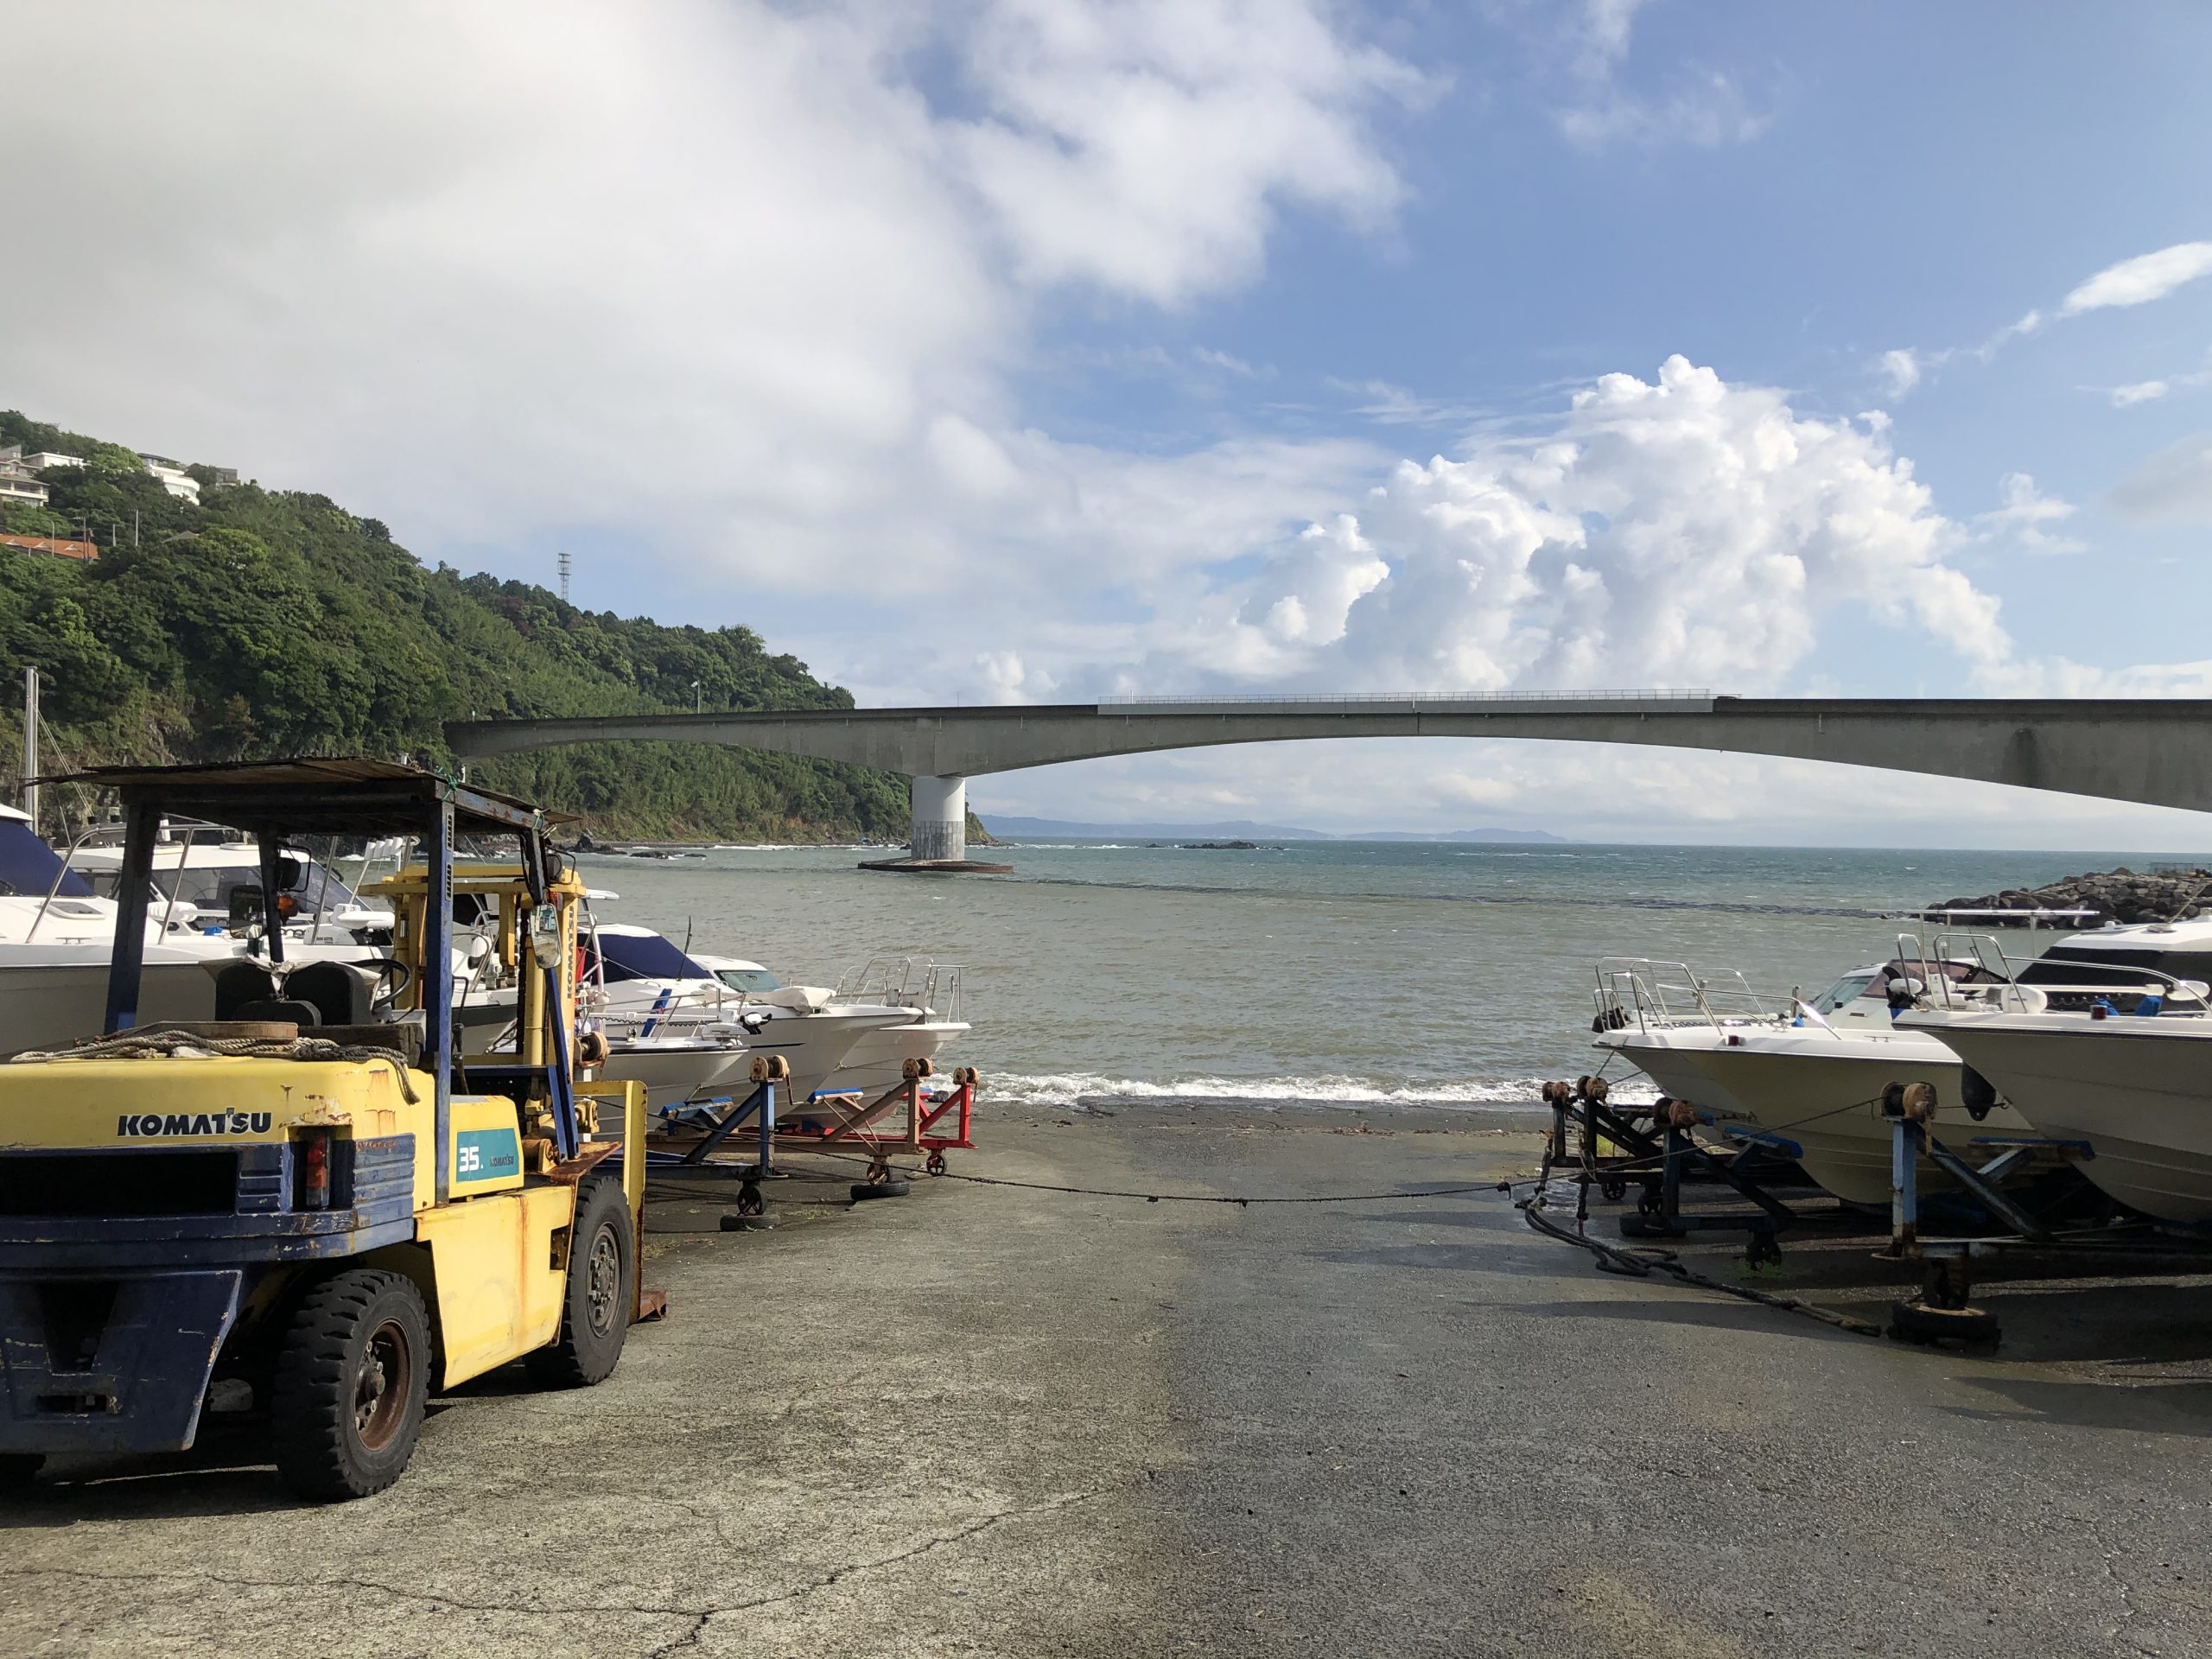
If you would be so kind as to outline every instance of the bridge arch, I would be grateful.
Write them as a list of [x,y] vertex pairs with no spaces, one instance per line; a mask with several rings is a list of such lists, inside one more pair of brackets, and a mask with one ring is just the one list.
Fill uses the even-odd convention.
[[702,741],[878,767],[913,779],[915,857],[963,857],[966,779],[1090,758],[1239,743],[1366,737],[1437,736],[1574,741],[1764,754],[1989,782],[2149,804],[2212,811],[2212,699],[1751,699],[1685,690],[1424,696],[1130,699],[1083,704],[776,711],[451,721],[448,744],[462,759],[483,759],[546,747],[597,741]]

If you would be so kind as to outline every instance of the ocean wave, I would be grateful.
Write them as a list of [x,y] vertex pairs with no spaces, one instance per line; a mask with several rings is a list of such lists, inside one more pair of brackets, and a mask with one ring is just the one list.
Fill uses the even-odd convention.
[[[1478,1082],[1433,1083],[1373,1080],[1332,1075],[1265,1078],[1204,1077],[1162,1079],[1118,1078],[1094,1073],[989,1074],[986,1077],[987,1097],[1018,1104],[1074,1106],[1092,1101],[1187,1101],[1213,1104],[1264,1106],[1301,1103],[1345,1107],[1403,1106],[1465,1109],[1535,1106],[1544,1079],[1535,1077]],[[1641,1079],[1615,1086],[1611,1098],[1624,1104],[1647,1103],[1656,1097],[1656,1090]]]

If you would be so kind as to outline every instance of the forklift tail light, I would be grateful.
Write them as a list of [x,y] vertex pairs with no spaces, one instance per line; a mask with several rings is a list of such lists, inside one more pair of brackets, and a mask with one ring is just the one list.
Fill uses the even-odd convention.
[[296,1147],[299,1209],[315,1211],[327,1210],[330,1204],[330,1151],[331,1132],[327,1129],[310,1129],[301,1135]]

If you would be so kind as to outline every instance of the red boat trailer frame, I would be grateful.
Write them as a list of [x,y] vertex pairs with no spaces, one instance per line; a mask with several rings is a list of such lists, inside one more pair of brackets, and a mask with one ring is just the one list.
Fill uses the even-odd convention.
[[[867,1177],[869,1185],[880,1185],[893,1179],[888,1155],[897,1151],[927,1154],[923,1166],[931,1176],[946,1173],[945,1151],[972,1148],[972,1111],[978,1080],[974,1067],[957,1067],[951,1075],[952,1089],[939,1096],[925,1093],[922,1082],[935,1071],[928,1058],[906,1061],[903,1081],[865,1104],[851,1108],[835,1099],[818,1099],[807,1103],[808,1115],[835,1114],[836,1121],[826,1129],[807,1130],[778,1125],[775,1143],[796,1151],[842,1146],[864,1147],[873,1154]],[[881,1121],[903,1106],[904,1128],[894,1132]],[[957,1113],[950,1130],[938,1127]]]

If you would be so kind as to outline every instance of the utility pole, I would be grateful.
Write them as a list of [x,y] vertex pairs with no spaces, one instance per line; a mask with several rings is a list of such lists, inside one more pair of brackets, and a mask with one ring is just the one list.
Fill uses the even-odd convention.
[[22,806],[30,820],[35,834],[39,820],[39,789],[33,780],[39,775],[38,741],[40,690],[39,671],[35,667],[26,667],[24,673],[23,749]]
[[695,694],[695,715],[702,712],[702,681],[696,680],[691,683]]

